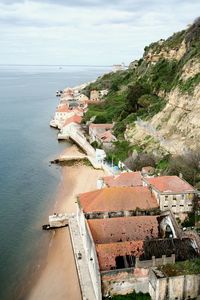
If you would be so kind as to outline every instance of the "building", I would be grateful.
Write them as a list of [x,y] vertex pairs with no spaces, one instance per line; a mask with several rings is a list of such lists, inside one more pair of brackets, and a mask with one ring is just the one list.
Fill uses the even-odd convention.
[[79,208],[84,214],[86,219],[94,219],[103,218],[110,217],[108,218],[118,217],[140,215],[154,215],[159,213],[159,206],[154,195],[150,191],[147,187],[138,186],[136,187],[115,187],[105,188],[86,193],[80,194],[78,198]]
[[95,90],[92,90],[90,93],[90,101],[92,101],[97,102],[95,101],[100,101],[100,95],[99,91]]
[[103,89],[105,90],[100,90],[100,93],[99,91],[100,94],[101,99],[102,98],[108,94],[109,90],[107,89]]
[[192,212],[193,208],[193,201],[196,191],[191,185],[184,180],[176,176],[158,176],[160,177],[147,178],[143,177],[144,186],[148,186],[155,196],[160,207],[161,211],[170,210],[181,218],[185,217],[187,213]]
[[59,133],[58,134],[58,139],[68,139],[71,131],[74,130],[80,130],[80,124],[82,120],[82,117],[77,115],[73,115],[65,121]]
[[114,72],[122,71],[125,70],[125,64],[123,63],[121,64],[114,64],[112,70]]
[[115,187],[124,186],[129,187],[142,186],[143,184],[141,172],[123,172],[118,175],[114,176],[109,176],[103,177],[98,180],[98,184],[99,188],[108,187]]
[[106,132],[111,130],[112,129],[114,125],[112,124],[97,124],[91,123],[89,126],[89,130],[90,142],[92,142],[97,141],[97,142],[101,141],[101,139],[102,135],[106,133]]
[[64,104],[58,107],[57,108],[55,113],[54,118],[50,123],[51,126],[56,127],[60,129],[63,125],[66,119],[69,118],[74,115],[74,114],[73,110],[70,110],[66,104]]
[[[157,293],[157,289],[151,290],[152,281],[150,278],[150,272],[152,268],[161,266],[198,257],[200,253],[200,237],[195,233],[183,232],[179,226],[173,213],[170,210],[160,213],[159,206],[156,195],[150,185],[142,186],[141,174],[137,171],[135,181],[140,186],[123,186],[127,180],[131,184],[133,178],[129,177],[125,179],[124,174],[117,177],[113,176],[109,176],[104,180],[109,184],[115,184],[115,179],[121,186],[113,186],[85,193],[79,195],[77,203],[78,207],[77,216],[79,226],[86,254],[93,284],[101,284],[103,296],[112,296],[116,294],[127,294],[133,291],[150,292],[154,295]],[[100,290],[96,290],[100,300]],[[156,179],[154,178],[144,178],[143,180]],[[153,298],[156,300],[160,298]]]
[[171,299],[175,300],[178,299],[182,300],[189,299],[200,299],[196,297],[200,296],[200,274],[195,273],[193,274],[185,274],[179,270],[174,269],[175,275],[171,276],[169,267],[164,269],[164,271],[158,267],[155,267],[150,270],[149,279],[149,292],[152,300],[160,300]]
[[107,130],[107,131],[101,134],[96,136],[96,139],[99,144],[102,144],[103,147],[107,149],[111,148],[112,147],[112,143],[117,141],[117,138],[113,135],[111,130]]

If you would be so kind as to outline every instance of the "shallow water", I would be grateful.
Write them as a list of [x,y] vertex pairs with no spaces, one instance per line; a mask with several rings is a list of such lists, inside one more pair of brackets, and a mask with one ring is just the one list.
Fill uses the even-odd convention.
[[23,299],[23,294],[31,276],[41,263],[42,256],[48,246],[50,235],[41,231],[41,225],[47,221],[48,213],[53,206],[56,188],[58,184],[60,172],[58,167],[49,165],[50,158],[61,152],[69,144],[65,143],[58,143],[56,137],[57,131],[48,126],[50,119],[54,112],[58,100],[55,96],[55,91],[69,86],[73,86],[93,79],[109,70],[104,68],[74,67],[65,67],[61,68],[50,66],[46,67],[16,66],[0,66],[0,239],[0,300]]

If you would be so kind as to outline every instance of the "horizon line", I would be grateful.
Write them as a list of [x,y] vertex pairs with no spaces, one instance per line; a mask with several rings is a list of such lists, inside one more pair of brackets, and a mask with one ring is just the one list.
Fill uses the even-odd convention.
[[55,66],[59,67],[70,66],[77,67],[75,66],[91,67],[111,67],[114,65],[97,65],[81,64],[1,64],[0,62],[0,66]]

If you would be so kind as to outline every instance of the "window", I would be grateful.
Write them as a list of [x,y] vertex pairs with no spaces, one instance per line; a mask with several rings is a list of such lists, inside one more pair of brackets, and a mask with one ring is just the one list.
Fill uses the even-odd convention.
[[176,200],[176,196],[173,196],[173,200]]
[[172,207],[176,207],[176,205],[172,205]]
[[185,206],[180,204],[180,205],[178,206],[183,207]]
[[168,208],[168,205],[164,205],[164,208]]

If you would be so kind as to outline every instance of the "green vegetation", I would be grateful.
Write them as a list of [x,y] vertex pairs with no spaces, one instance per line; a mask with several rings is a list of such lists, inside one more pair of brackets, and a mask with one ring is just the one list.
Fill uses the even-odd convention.
[[116,295],[110,298],[111,297],[107,298],[103,298],[105,299],[118,300],[149,300],[151,299],[150,295],[146,293],[147,294],[140,293],[142,292],[138,293],[132,292],[134,293],[132,293],[125,295]]
[[193,77],[190,78],[185,81],[181,80],[179,82],[179,87],[182,92],[192,93],[193,89],[194,91],[195,86],[197,86],[200,82],[200,73],[198,74],[197,74]]
[[[145,48],[144,57],[138,61],[138,67],[114,73],[108,73],[99,78],[84,89],[84,93],[89,96],[91,90],[96,89],[108,89],[109,93],[100,104],[92,104],[85,115],[83,122],[87,122],[94,116],[96,116],[94,123],[110,123],[114,122],[114,133],[118,140],[114,145],[114,149],[108,153],[109,159],[114,161],[126,159],[136,147],[130,145],[124,139],[124,133],[128,125],[134,126],[134,122],[139,118],[146,120],[150,119],[156,114],[163,110],[166,104],[165,96],[177,86],[184,93],[191,93],[200,82],[200,73],[186,80],[182,79],[183,66],[192,60],[200,60],[200,18],[195,21],[193,25],[186,30],[173,34],[170,38],[152,44]],[[156,164],[156,169],[160,172],[167,174],[178,174],[181,172],[186,180],[193,184],[200,184],[200,171],[181,163],[179,157],[177,162],[169,157],[165,157],[160,160],[157,157]],[[165,58],[161,53],[168,53],[172,50],[177,51],[184,40],[186,47],[182,57],[178,60]],[[153,54],[160,55],[160,59],[154,63],[150,63],[144,58],[149,51]],[[154,142],[150,139],[137,146],[137,151],[141,152],[145,147]]]
[[165,275],[166,276],[174,276],[183,275],[196,274],[200,274],[200,258],[196,258],[196,259],[179,262],[175,262],[177,263],[171,265],[171,264],[160,266],[159,268]]
[[162,90],[168,92],[172,89],[174,81],[177,75],[178,62],[175,60],[168,60],[163,58],[163,59],[160,60],[153,66],[151,71],[149,75],[148,73],[148,79],[153,88],[157,91]]
[[109,151],[108,150],[107,157],[108,161],[113,162],[115,164],[117,164],[119,160],[122,161],[124,161],[129,155],[133,150],[133,146],[130,146],[129,142],[124,140],[120,141],[114,142],[114,149]]

